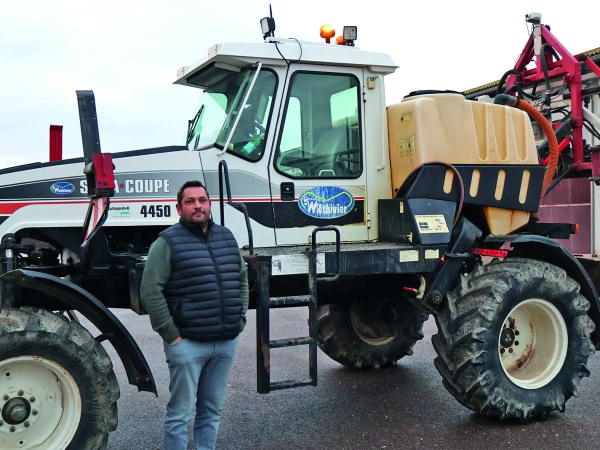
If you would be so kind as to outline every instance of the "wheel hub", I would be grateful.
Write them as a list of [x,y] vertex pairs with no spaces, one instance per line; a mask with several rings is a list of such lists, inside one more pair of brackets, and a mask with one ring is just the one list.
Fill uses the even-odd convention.
[[25,399],[21,397],[15,397],[7,401],[2,409],[2,417],[5,422],[11,425],[17,425],[22,423],[26,421],[30,414],[31,410],[31,406],[29,402]]
[[551,382],[561,369],[565,361],[568,344],[568,337],[566,325],[561,313],[554,305],[544,299],[532,298],[519,303],[508,315],[499,334],[498,342],[499,356],[502,367],[509,379],[518,386],[527,389],[537,389]]
[[508,328],[504,328],[502,331],[500,339],[501,345],[502,347],[507,348],[512,346],[515,340],[515,333],[512,329]]
[[4,442],[9,448],[32,449],[41,447],[56,450],[65,448],[72,439],[78,427],[81,414],[81,400],[77,383],[63,367],[50,360],[35,356],[22,356],[5,360],[0,362],[0,441]]
[[[19,439],[18,443],[21,448],[28,448],[20,435],[37,422],[39,418],[38,413],[41,406],[28,380],[22,379],[23,383],[16,387],[6,385],[19,377],[20,371],[11,365],[10,369],[0,372],[0,377],[4,371],[4,377],[0,379],[0,405],[2,426],[0,426],[0,433],[4,433],[15,436]],[[4,365],[0,363],[0,368]]]

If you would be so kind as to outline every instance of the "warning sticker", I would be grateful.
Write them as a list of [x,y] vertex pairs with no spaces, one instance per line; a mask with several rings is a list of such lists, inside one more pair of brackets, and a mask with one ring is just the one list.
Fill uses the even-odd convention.
[[418,262],[419,260],[419,250],[404,250],[399,252],[400,262]]
[[415,215],[415,219],[418,227],[421,234],[438,233],[448,233],[449,231],[444,215],[438,214],[434,215]]
[[415,154],[415,138],[414,134],[404,139],[401,139],[398,145],[398,150],[399,156],[406,156]]
[[[307,256],[300,254],[291,254],[289,255],[277,255],[272,258],[272,275],[275,276],[279,275],[302,274],[306,274],[309,270],[308,266],[309,262]],[[317,273],[325,273],[325,253],[317,253]]]
[[426,249],[425,252],[425,259],[439,259],[439,253],[440,255],[439,249]]

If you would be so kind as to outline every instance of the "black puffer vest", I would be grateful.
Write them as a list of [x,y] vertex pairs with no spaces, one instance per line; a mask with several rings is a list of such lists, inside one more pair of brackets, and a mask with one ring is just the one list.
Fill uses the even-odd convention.
[[241,316],[243,306],[240,294],[240,278],[241,260],[238,245],[231,231],[224,227],[211,223],[205,236],[200,227],[191,226],[181,221],[160,233],[169,243],[171,251],[171,275],[164,291],[168,306],[182,337],[199,341],[210,341],[232,339],[239,334],[243,326]]

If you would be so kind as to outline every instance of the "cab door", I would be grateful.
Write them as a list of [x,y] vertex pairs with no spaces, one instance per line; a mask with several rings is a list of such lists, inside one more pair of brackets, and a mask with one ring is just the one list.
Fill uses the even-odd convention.
[[[340,231],[342,242],[364,241],[368,239],[366,199],[365,141],[361,95],[363,74],[360,68],[333,68],[329,70],[321,66],[299,65],[290,66],[290,74],[286,84],[288,88],[269,164],[276,240],[278,245],[300,245],[309,243],[312,231],[317,226],[336,226]],[[319,235],[319,242],[334,240],[333,232]]]
[[[203,97],[205,108],[202,117],[198,119],[199,127],[215,130],[215,135],[209,135],[204,141],[207,145],[199,151],[205,183],[211,195],[213,219],[220,224],[219,191],[219,163],[223,160],[227,162],[232,198],[233,202],[244,202],[250,215],[254,247],[270,247],[275,245],[275,240],[271,199],[271,190],[269,185],[268,154],[265,150],[272,146],[273,133],[269,133],[271,118],[279,105],[275,103],[278,88],[277,74],[273,69],[263,68],[257,75],[255,67],[249,67],[217,84],[206,91]],[[241,247],[250,243],[244,217],[239,211],[225,204],[225,225],[232,231]],[[242,107],[242,99],[248,94],[247,99]],[[254,86],[250,89],[251,82],[255,77]]]

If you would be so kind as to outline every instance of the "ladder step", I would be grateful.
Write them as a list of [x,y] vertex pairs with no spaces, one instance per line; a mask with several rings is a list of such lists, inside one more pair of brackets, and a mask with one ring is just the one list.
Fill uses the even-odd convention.
[[312,379],[308,378],[309,379],[303,379],[283,381],[274,382],[270,384],[270,390],[272,391],[285,389],[299,387],[303,386],[316,385],[316,384]]
[[310,295],[302,295],[298,296],[270,297],[270,306],[308,306],[310,301],[311,297]]
[[313,338],[309,337],[299,337],[295,338],[291,338],[276,340],[272,340],[268,343],[270,348],[278,348],[294,346],[311,344],[313,342]]

